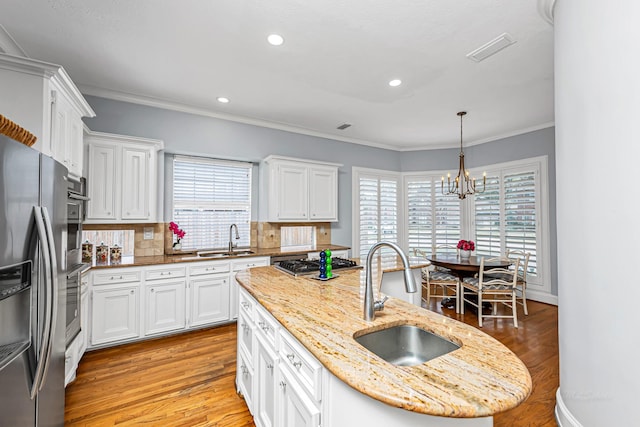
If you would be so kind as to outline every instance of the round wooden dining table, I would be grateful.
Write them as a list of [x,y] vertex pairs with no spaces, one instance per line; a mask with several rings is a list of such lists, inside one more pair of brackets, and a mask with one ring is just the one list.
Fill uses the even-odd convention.
[[[461,259],[458,255],[450,254],[435,254],[426,258],[435,266],[445,268],[451,271],[452,274],[458,277],[461,283],[465,277],[472,277],[479,272],[481,260],[483,256],[471,256],[467,259]],[[485,262],[485,268],[505,268],[514,263],[508,259],[493,259],[489,262]],[[456,312],[459,313],[462,307],[462,298],[456,298]],[[442,306],[451,304],[443,298]],[[494,257],[483,257],[485,258],[492,258]],[[463,291],[460,289],[459,294]]]

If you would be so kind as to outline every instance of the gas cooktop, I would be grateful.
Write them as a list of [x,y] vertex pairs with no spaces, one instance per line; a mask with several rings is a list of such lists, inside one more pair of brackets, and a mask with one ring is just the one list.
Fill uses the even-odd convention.
[[[282,261],[276,264],[276,268],[294,276],[300,276],[318,274],[319,272],[319,260],[299,259],[301,260],[292,260]],[[338,257],[332,257],[332,270],[334,271],[339,270],[354,269],[363,268],[354,261]]]

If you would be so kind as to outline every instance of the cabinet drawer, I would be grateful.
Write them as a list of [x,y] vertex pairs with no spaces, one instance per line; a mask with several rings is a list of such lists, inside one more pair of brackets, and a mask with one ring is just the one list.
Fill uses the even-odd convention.
[[241,261],[233,261],[232,266],[234,272],[245,270],[254,267],[262,266],[266,266],[270,265],[270,257],[260,257],[258,258],[254,258],[244,259]]
[[254,327],[252,323],[246,319],[244,315],[241,313],[238,318],[238,326],[239,348],[243,349],[248,354],[252,354],[253,347],[253,343]]
[[317,401],[321,401],[321,379],[322,365],[287,332],[281,329],[280,334],[279,352],[283,362],[291,371],[299,382],[312,398]]
[[100,285],[122,283],[137,282],[141,282],[141,270],[137,269],[107,269],[103,270],[100,270],[93,273],[93,285]]
[[145,279],[148,280],[166,279],[171,278],[177,278],[184,277],[186,273],[186,269],[184,266],[180,266],[170,267],[165,266],[161,267],[156,267],[145,270]]
[[245,314],[248,320],[254,321],[254,312],[255,300],[243,289],[241,289],[239,295],[239,301],[240,311]]
[[276,320],[261,306],[257,305],[254,312],[255,314],[255,324],[259,331],[267,340],[273,348],[276,348],[276,336],[278,331],[277,326]]
[[202,262],[194,263],[194,265],[189,266],[189,276],[208,274],[212,274],[228,272],[230,271],[230,261],[220,261],[218,262]]

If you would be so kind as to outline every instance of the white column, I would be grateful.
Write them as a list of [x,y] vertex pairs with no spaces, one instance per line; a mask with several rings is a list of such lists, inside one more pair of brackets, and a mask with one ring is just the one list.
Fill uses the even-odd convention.
[[555,47],[555,92],[557,191],[558,266],[560,367],[560,386],[557,396],[556,415],[562,426],[640,426],[640,408],[637,395],[640,390],[640,220],[640,0],[556,0],[554,15]]

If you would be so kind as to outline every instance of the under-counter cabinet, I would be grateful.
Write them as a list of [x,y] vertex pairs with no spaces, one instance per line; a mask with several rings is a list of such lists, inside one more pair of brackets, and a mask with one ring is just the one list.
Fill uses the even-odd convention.
[[139,284],[129,284],[127,285],[117,285],[94,288],[92,296],[92,346],[136,338],[140,337],[139,319],[140,311]]
[[185,266],[176,267],[160,267],[145,270],[145,290],[143,311],[145,315],[144,335],[146,336],[184,329],[186,325],[186,318],[185,314],[186,306],[185,299],[186,289]]
[[83,162],[82,117],[95,117],[94,112],[61,66],[26,58],[0,54],[0,112],[7,117],[32,133],[38,138],[34,148],[62,163],[67,167],[70,175],[79,178],[82,174]]
[[195,263],[189,267],[190,314],[189,327],[195,327],[209,325],[229,320],[229,292],[230,282],[229,277],[230,265],[229,261],[216,261],[212,262],[203,262]]
[[88,132],[85,136],[85,142],[88,147],[88,195],[90,199],[88,203],[87,218],[88,223],[156,222],[157,188],[157,152],[163,148],[163,141],[94,132]]
[[338,170],[339,164],[320,162],[277,156],[269,156],[262,162],[262,175],[267,187],[268,220],[275,222],[291,221],[300,222],[325,222],[338,220]]

